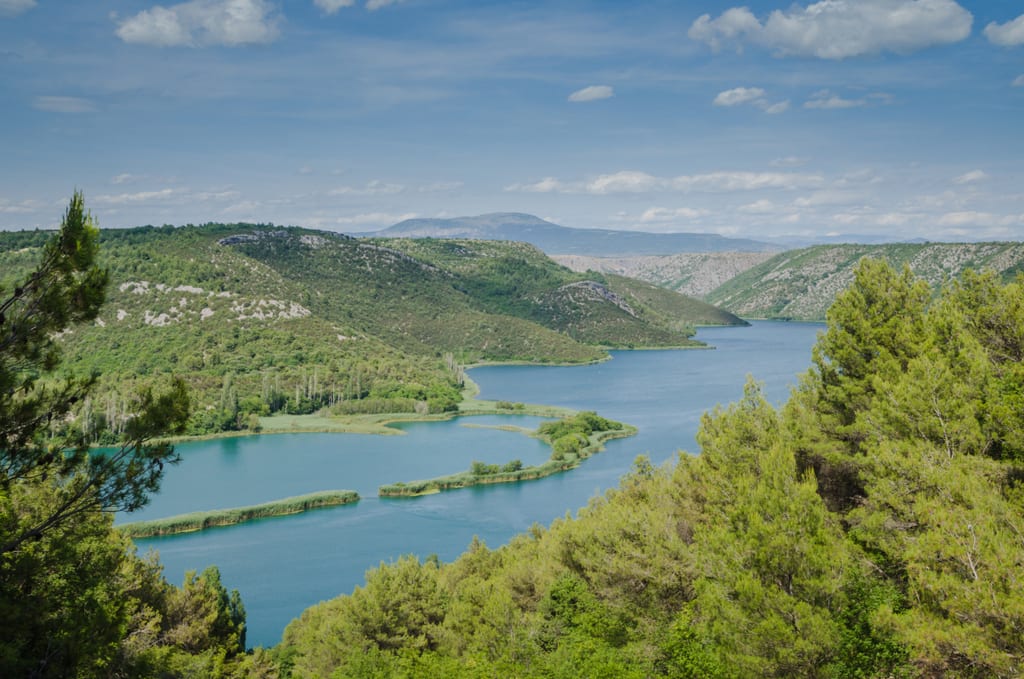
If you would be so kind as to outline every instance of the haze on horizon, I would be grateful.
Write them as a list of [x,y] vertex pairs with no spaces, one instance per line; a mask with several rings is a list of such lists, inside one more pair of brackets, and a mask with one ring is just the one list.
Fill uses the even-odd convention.
[[51,0],[0,0],[0,101],[6,114],[0,129],[0,229],[53,227],[76,186],[103,227],[241,221],[270,222],[349,232],[378,230],[406,218],[522,211],[571,227],[714,233],[758,239],[850,233],[940,240],[1024,239],[1024,13],[1012,1],[866,0],[715,2],[509,2],[450,0],[227,0],[74,2]]

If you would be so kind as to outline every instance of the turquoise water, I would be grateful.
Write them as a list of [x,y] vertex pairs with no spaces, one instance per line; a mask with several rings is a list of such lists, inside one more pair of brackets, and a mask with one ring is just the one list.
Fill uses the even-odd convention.
[[364,498],[357,504],[178,536],[138,540],[139,550],[158,549],[168,580],[180,583],[185,571],[217,564],[227,587],[240,590],[248,612],[248,645],[275,645],[288,622],[310,605],[350,591],[363,581],[366,570],[407,553],[453,560],[476,535],[495,548],[536,523],[546,524],[581,507],[593,496],[615,485],[639,454],[647,454],[656,464],[672,458],[681,450],[696,452],[695,434],[703,411],[739,399],[747,374],[764,383],[768,398],[779,403],[809,364],[810,350],[821,324],[758,322],[747,328],[707,328],[697,335],[717,348],[710,351],[615,351],[611,362],[579,367],[502,366],[475,368],[470,375],[480,385],[482,398],[549,404],[590,410],[640,427],[638,436],[608,442],[605,450],[570,472],[527,483],[478,487],[410,499],[379,499],[374,495],[380,484],[424,478],[466,470],[474,460],[500,464],[517,457],[529,465],[546,459],[550,450],[535,439],[513,432],[465,427],[461,424],[513,424],[533,429],[541,419],[523,416],[472,417],[443,422],[402,424],[403,436],[335,434],[285,434],[180,444],[182,463],[167,472],[162,489],[147,508],[130,519],[156,518],[191,511],[245,505],[319,490],[352,489]]

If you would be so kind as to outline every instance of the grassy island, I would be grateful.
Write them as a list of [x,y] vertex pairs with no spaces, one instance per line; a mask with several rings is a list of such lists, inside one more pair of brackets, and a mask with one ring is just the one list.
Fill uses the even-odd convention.
[[635,427],[603,418],[590,411],[584,411],[555,421],[542,424],[531,434],[548,442],[552,448],[551,458],[542,464],[524,467],[519,460],[513,460],[502,465],[474,462],[470,469],[456,474],[409,482],[400,482],[379,487],[378,491],[379,497],[412,497],[483,484],[510,483],[538,479],[574,468],[583,460],[603,449],[603,441],[630,436],[638,431]]
[[313,509],[353,503],[360,499],[357,492],[345,490],[324,491],[272,501],[267,503],[243,507],[188,513],[160,519],[128,523],[117,527],[130,538],[142,538],[198,531],[214,527],[233,525],[252,520],[300,513]]

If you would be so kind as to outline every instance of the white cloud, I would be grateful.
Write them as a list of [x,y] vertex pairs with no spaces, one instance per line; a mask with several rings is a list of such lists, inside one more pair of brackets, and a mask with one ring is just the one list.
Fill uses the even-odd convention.
[[1024,215],[997,215],[989,212],[973,211],[960,211],[943,214],[939,218],[937,223],[941,226],[953,227],[974,226],[1005,226],[1024,223]]
[[32,8],[36,5],[36,0],[0,0],[0,15],[13,16],[24,12]]
[[760,88],[737,87],[732,89],[721,92],[714,99],[713,104],[717,106],[733,106],[749,102],[763,98],[765,94],[764,90]]
[[804,103],[804,108],[813,109],[841,109],[865,106],[868,102],[867,99],[845,99],[826,90],[822,90],[812,95],[812,98]]
[[173,197],[178,191],[170,188],[167,188],[155,191],[147,191],[132,193],[125,193],[113,195],[109,194],[100,195],[91,199],[92,203],[102,206],[113,206],[134,204],[161,200]]
[[1024,44],[1024,13],[1015,19],[1004,24],[990,23],[985,27],[984,32],[985,36],[994,44],[1006,47],[1016,46]]
[[685,207],[681,208],[672,209],[657,207],[653,207],[644,211],[640,218],[641,223],[666,222],[675,221],[681,219],[690,220],[694,220],[709,215],[708,211],[704,210]]
[[978,182],[987,179],[990,175],[979,169],[977,169],[966,173],[956,177],[951,181],[956,184],[961,185]]
[[806,157],[790,156],[774,159],[770,164],[774,167],[796,167],[804,165],[810,160]]
[[567,100],[571,102],[587,102],[610,98],[614,96],[614,92],[612,87],[605,85],[596,85],[594,86],[589,86],[571,93]]
[[775,203],[766,199],[762,199],[742,206],[736,209],[740,212],[750,214],[769,214],[776,211],[778,209]]
[[339,217],[328,220],[315,218],[310,221],[317,225],[325,225],[329,224],[386,227],[408,219],[412,219],[420,216],[416,213],[392,214],[391,213],[373,212],[343,217]]
[[551,177],[547,177],[534,183],[518,183],[507,186],[504,190],[510,192],[544,193],[555,192],[568,192],[566,186],[556,178]]
[[323,10],[326,15],[334,14],[342,8],[354,6],[356,0],[314,0],[314,5]]
[[621,171],[613,174],[601,175],[584,185],[584,192],[595,194],[648,192],[660,188],[666,184],[664,180],[643,172],[633,171]]
[[76,97],[62,96],[38,96],[33,101],[33,107],[42,111],[61,113],[90,113],[97,111],[95,103],[88,99]]
[[111,183],[117,185],[121,184],[132,183],[138,180],[140,178],[138,176],[128,173],[123,173],[113,177],[111,180]]
[[1012,83],[1012,86],[1017,87],[1024,87],[1024,73],[1016,78]]
[[453,181],[449,182],[436,182],[419,187],[418,191],[422,193],[441,192],[456,190],[464,186],[464,183],[460,181]]
[[16,203],[4,198],[0,198],[0,213],[5,214],[27,214],[35,212],[44,206],[41,202],[33,200],[24,200]]
[[888,105],[892,103],[894,97],[887,93],[880,92],[872,93],[857,99],[846,99],[826,89],[814,93],[809,100],[804,103],[804,107],[810,109],[841,109],[868,106],[874,104]]
[[730,107],[749,103],[769,114],[779,114],[789,109],[789,100],[773,103],[769,102],[765,97],[765,91],[760,88],[739,87],[720,92],[713,101],[713,105]]
[[355,196],[378,195],[390,195],[400,193],[405,190],[405,186],[398,184],[387,183],[376,180],[372,180],[362,187],[343,186],[329,191],[329,195],[351,195]]
[[402,3],[405,0],[367,0],[366,5],[366,10],[373,11],[394,4]]
[[554,192],[599,195],[626,193],[673,192],[727,192],[769,189],[792,189],[814,187],[822,184],[823,178],[817,175],[779,172],[758,172],[727,171],[671,177],[659,177],[640,171],[621,171],[616,173],[600,175],[587,181],[565,182],[553,177],[548,177],[535,183],[515,184],[506,187],[505,191],[548,193]]
[[115,33],[125,42],[162,47],[218,45],[233,46],[270,42],[277,38],[279,18],[274,12],[274,6],[266,0],[193,0],[168,7],[157,5],[121,22]]
[[783,56],[812,56],[828,59],[839,59],[887,51],[906,53],[931,46],[956,42],[969,36],[973,16],[953,0],[823,0],[804,7],[795,6],[786,11],[774,10],[762,23],[747,7],[731,8],[714,20],[706,13],[692,24],[688,32],[689,38],[709,44],[715,51],[732,42],[741,48],[745,42],[768,48]]
[[748,191],[766,189],[784,189],[789,190],[820,185],[823,181],[822,177],[815,175],[775,172],[735,172],[718,172],[696,175],[675,177],[671,182],[673,188],[685,191],[731,192],[736,191]]

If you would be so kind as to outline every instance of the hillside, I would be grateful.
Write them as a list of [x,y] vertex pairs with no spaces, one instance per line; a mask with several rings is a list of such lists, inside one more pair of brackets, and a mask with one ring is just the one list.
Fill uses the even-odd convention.
[[452,563],[407,556],[373,569],[352,593],[312,606],[288,626],[274,653],[291,677],[614,677],[728,678],[743,677],[1018,677],[1024,669],[1024,596],[1018,584],[1024,551],[1020,530],[1024,517],[1020,462],[1023,458],[1024,312],[1020,282],[1002,285],[994,275],[973,275],[931,297],[927,287],[877,261],[866,261],[856,271],[855,284],[835,302],[833,321],[820,336],[810,369],[783,408],[775,409],[751,380],[740,402],[703,415],[699,433],[700,455],[681,454],[675,464],[656,469],[642,456],[617,487],[547,528],[537,526],[495,550],[476,540]]
[[552,259],[575,271],[584,272],[589,270],[615,274],[647,282],[694,297],[700,298],[748,269],[773,257],[774,252],[683,252],[669,255],[596,257],[581,255],[553,255]]
[[478,216],[443,219],[409,219],[377,232],[353,234],[366,237],[403,238],[447,238],[520,241],[529,242],[547,253],[596,256],[659,255],[682,252],[718,252],[722,251],[773,252],[780,250],[775,245],[747,239],[732,239],[715,234],[697,233],[654,233],[600,229],[580,229],[561,226],[528,214],[514,213],[493,213]]
[[966,269],[990,269],[1007,279],[1024,269],[1024,243],[995,242],[950,244],[946,243],[864,245],[856,244],[818,246],[785,252],[748,269],[707,294],[705,300],[747,318],[786,318],[804,320],[821,320],[838,293],[847,287],[852,280],[855,266],[862,257],[880,258],[898,267],[908,264],[912,271],[934,289],[951,278],[957,277]]
[[[62,335],[68,366],[78,374],[96,370],[103,376],[94,400],[83,404],[82,426],[100,436],[104,430],[117,431],[128,419],[130,394],[173,373],[186,376],[197,402],[191,433],[255,427],[258,415],[313,412],[323,408],[348,413],[439,411],[453,408],[459,397],[460,365],[479,361],[586,362],[604,357],[604,347],[690,346],[693,326],[709,322],[705,307],[678,294],[662,298],[640,293],[629,281],[573,273],[524,243],[468,241],[359,240],[333,233],[245,224],[147,228],[101,232],[101,264],[109,268],[111,280],[105,306],[94,323]],[[0,234],[0,263],[12,278],[34,266],[47,233]],[[716,323],[742,322],[727,314],[714,317]]]

